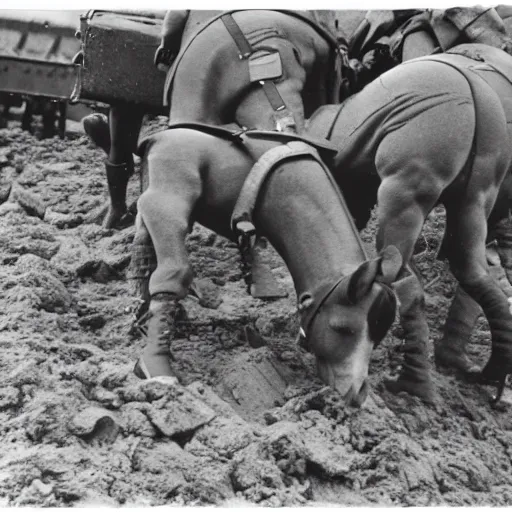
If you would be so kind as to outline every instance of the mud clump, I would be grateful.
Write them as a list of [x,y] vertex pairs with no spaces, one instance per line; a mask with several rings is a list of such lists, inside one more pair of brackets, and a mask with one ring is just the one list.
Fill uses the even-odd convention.
[[[202,297],[183,300],[187,315],[180,321],[179,334],[171,346],[181,380],[140,381],[131,373],[144,341],[129,333],[135,299],[128,269],[134,227],[108,231],[88,218],[108,200],[101,152],[91,147],[86,138],[38,140],[16,128],[0,130],[0,302],[0,344],[0,438],[3,450],[0,462],[0,504],[8,506],[120,506],[253,504],[284,506],[332,503],[351,506],[512,505],[512,410],[496,411],[489,406],[489,390],[463,381],[447,370],[432,369],[440,399],[436,407],[427,407],[413,397],[391,395],[379,383],[396,376],[400,363],[401,330],[395,327],[374,354],[370,371],[372,392],[360,410],[347,409],[336,392],[324,386],[316,377],[314,359],[295,344],[298,325],[293,286],[281,259],[269,248],[267,256],[274,275],[289,296],[269,303],[248,297],[241,276],[237,246],[196,225],[186,242]],[[435,254],[444,224],[443,209],[436,209],[428,220],[415,258],[427,284],[427,312],[433,340],[438,340],[455,283]],[[471,356],[480,364],[489,356],[489,330],[481,320],[471,338]],[[45,207],[44,216],[28,210],[16,200],[16,187]],[[268,340],[253,349],[247,342],[247,326]],[[129,183],[129,205],[138,198],[138,168]],[[372,250],[375,226],[374,218],[362,236]]]

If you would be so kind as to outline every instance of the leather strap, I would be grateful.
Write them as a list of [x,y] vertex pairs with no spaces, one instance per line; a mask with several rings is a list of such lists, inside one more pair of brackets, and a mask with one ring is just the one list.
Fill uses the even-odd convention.
[[232,214],[231,221],[231,227],[236,234],[242,233],[253,234],[255,230],[253,222],[253,212],[263,184],[270,173],[275,167],[277,163],[299,156],[316,156],[316,150],[307,144],[300,141],[291,141],[286,144],[275,147],[269,150],[262,155],[252,168],[247,177],[243,185]]
[[[228,13],[221,16],[221,20],[237,46],[239,51],[239,57],[241,60],[248,59],[255,51],[230,13]],[[286,105],[279,92],[275,84],[272,80],[261,80],[260,83],[267,98],[273,110],[277,112],[282,111],[286,109]]]

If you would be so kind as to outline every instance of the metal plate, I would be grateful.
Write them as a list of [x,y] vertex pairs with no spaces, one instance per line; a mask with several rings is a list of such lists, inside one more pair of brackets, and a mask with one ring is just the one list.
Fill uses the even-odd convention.
[[45,62],[43,61],[2,56],[0,54],[0,91],[37,96],[41,96],[58,99],[69,99],[73,90],[77,75],[78,67],[74,65],[55,62]]

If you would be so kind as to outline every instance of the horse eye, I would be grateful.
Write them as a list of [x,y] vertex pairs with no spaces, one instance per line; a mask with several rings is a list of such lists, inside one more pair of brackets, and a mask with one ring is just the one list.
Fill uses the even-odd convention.
[[355,331],[351,328],[347,326],[340,326],[335,328],[335,330],[341,334],[346,336],[350,336],[355,334]]

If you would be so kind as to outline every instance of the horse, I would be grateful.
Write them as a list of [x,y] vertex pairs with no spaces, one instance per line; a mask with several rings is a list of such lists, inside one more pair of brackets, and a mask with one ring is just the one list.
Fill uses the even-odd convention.
[[[339,100],[341,70],[345,65],[344,52],[336,38],[316,21],[314,16],[308,12],[257,10],[233,11],[168,11],[163,24],[162,44],[156,56],[159,65],[163,49],[173,54],[174,60],[168,71],[163,100],[169,106],[169,122],[197,122],[218,125],[234,122],[249,128],[303,131],[305,117],[310,115],[320,105]],[[101,115],[92,115],[84,120],[84,128],[95,143],[110,155],[106,163],[107,180],[111,198],[111,207],[104,221],[104,227],[114,227],[126,213],[126,185],[133,168],[132,154],[135,150],[144,112],[144,107],[120,104],[112,107],[109,120],[110,130]],[[326,26],[326,13],[322,17]]]
[[[412,59],[448,50],[455,45],[465,42],[482,43],[512,52],[512,9],[508,6],[499,6],[494,9],[478,7],[470,8],[455,8],[444,11],[403,11],[393,12],[379,11],[380,15],[367,16],[369,27],[360,26],[356,31],[350,44],[351,48],[357,47],[359,52],[367,51],[384,32],[388,35],[387,41],[391,58],[384,56],[375,68],[393,67],[398,62],[405,62]],[[478,368],[468,355],[467,348],[473,328],[482,310],[459,285],[449,309],[441,341],[435,345],[435,362],[441,366],[449,366],[467,374],[475,373]],[[512,206],[512,189],[511,178],[507,177],[499,192],[494,209],[488,220],[488,243],[497,245],[495,251],[491,246],[487,251],[487,257],[492,274],[496,277],[502,290],[508,297],[512,297],[512,225],[507,218]],[[367,33],[364,43],[362,36]]]
[[[376,344],[383,339],[395,319],[396,301],[391,285],[402,265],[402,259],[397,249],[391,246],[384,248],[377,258],[368,259],[356,228],[342,196],[330,173],[309,140],[305,142],[299,136],[265,131],[218,128],[188,123],[149,136],[141,145],[143,175],[147,177],[146,188],[138,200],[135,241],[151,237],[158,262],[149,280],[150,305],[143,333],[146,345],[135,367],[135,374],[141,378],[174,376],[170,346],[180,312],[179,303],[188,294],[192,280],[192,273],[185,246],[185,238],[194,220],[230,240],[239,241],[254,229],[269,240],[286,263],[294,282],[301,319],[301,333],[306,337],[308,349],[315,355],[319,377],[341,394],[347,404],[357,406],[364,402],[368,393],[368,366],[363,364]],[[326,148],[318,147],[325,159]]]
[[[473,44],[454,47],[449,53],[410,60],[391,69],[339,106],[322,106],[309,122],[308,133],[315,137],[325,136],[339,150],[330,169],[360,227],[365,225],[374,204],[378,204],[377,249],[391,245],[398,247],[405,263],[409,262],[425,219],[435,205],[442,203],[446,211],[446,230],[441,250],[460,285],[482,308],[490,325],[492,340],[491,357],[479,376],[481,382],[497,384],[500,397],[508,373],[512,373],[512,318],[506,297],[489,273],[485,252],[487,221],[504,180],[510,187],[511,137],[507,125],[512,113],[507,99],[512,92],[512,60],[506,52],[484,45]],[[404,266],[396,286],[405,338],[403,374],[392,386],[394,391],[405,391],[431,402],[434,391],[429,387],[427,345],[429,333],[424,311],[424,294],[418,277]],[[460,367],[466,367],[465,355],[455,346],[446,351],[446,363]]]

